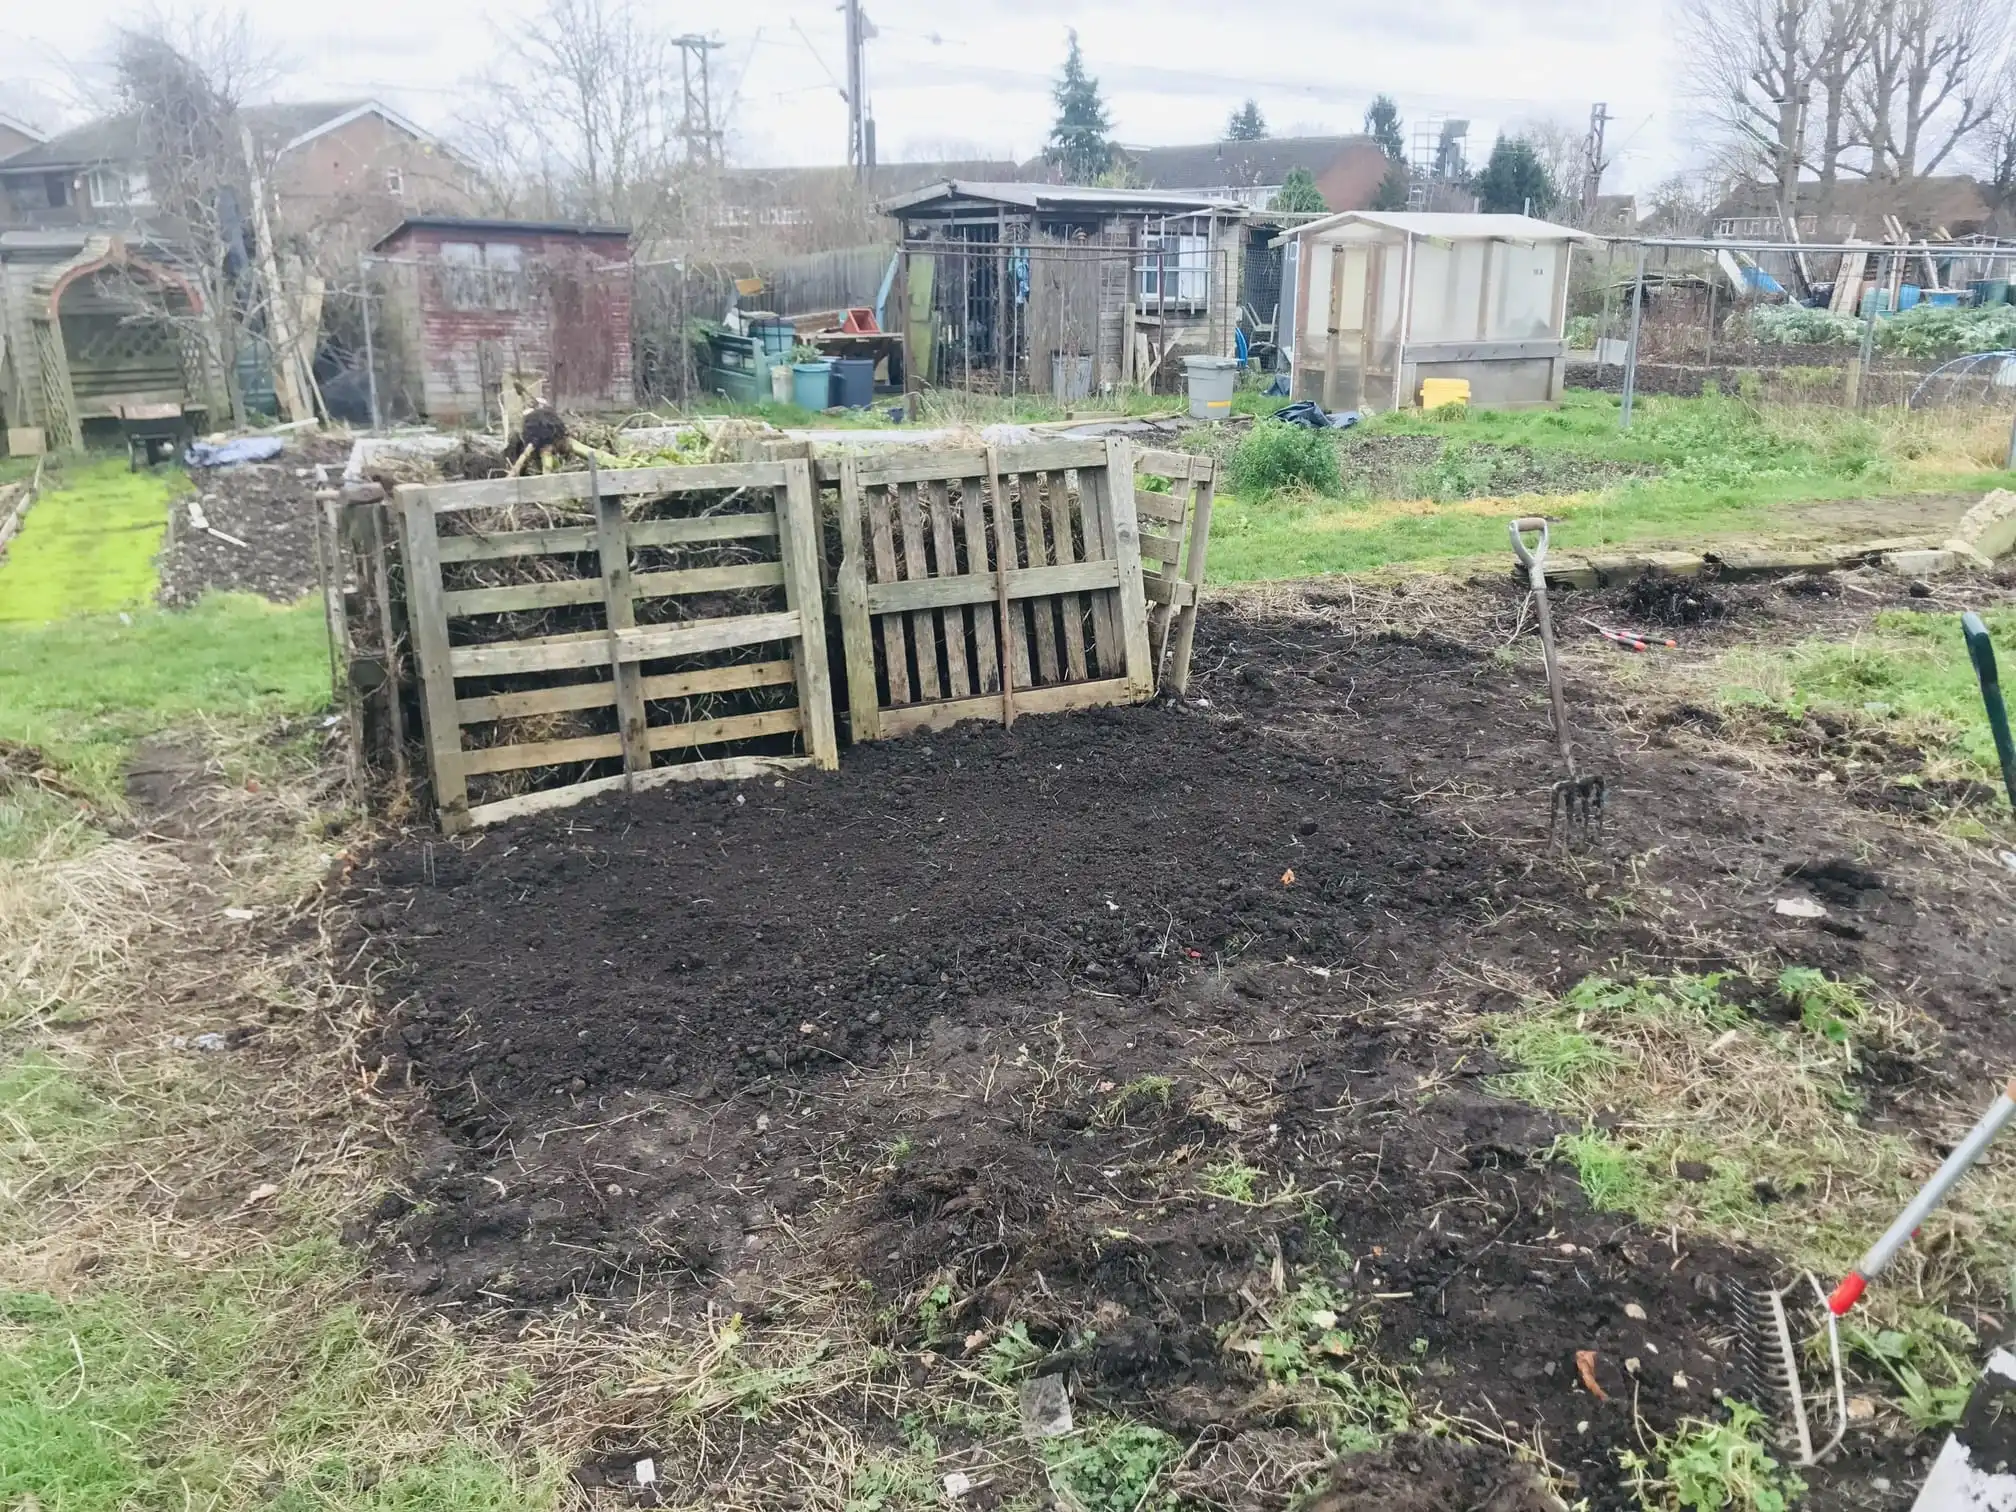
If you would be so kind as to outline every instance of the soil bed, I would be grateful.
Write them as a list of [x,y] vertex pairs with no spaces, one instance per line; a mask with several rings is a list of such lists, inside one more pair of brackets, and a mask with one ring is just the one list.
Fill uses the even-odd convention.
[[288,439],[285,449],[275,461],[191,472],[207,525],[235,541],[192,527],[187,495],[170,504],[173,518],[160,563],[159,601],[168,608],[189,606],[211,590],[255,593],[280,603],[291,603],[318,586],[314,534],[316,467],[325,468],[328,479],[338,477],[351,444],[344,439],[316,436]]
[[[436,1306],[527,1318],[572,1302],[736,1311],[812,1278],[865,1277],[893,1348],[958,1358],[1015,1327],[1073,1371],[1081,1406],[1121,1409],[1213,1447],[1187,1461],[1178,1486],[1236,1505],[1232,1490],[1198,1483],[1238,1445],[1301,1430],[1256,1363],[1296,1297],[1320,1295],[1368,1369],[1393,1370],[1422,1405],[1543,1451],[1594,1508],[1630,1507],[1616,1455],[1686,1416],[1713,1416],[1714,1394],[1757,1395],[1736,1351],[1735,1289],[1776,1275],[1771,1259],[1652,1232],[1590,1208],[1570,1174],[1546,1160],[1556,1123],[1496,1095],[1478,1018],[1606,968],[1695,971],[1797,963],[1903,990],[1949,1032],[1940,1064],[1896,1070],[1887,1110],[1992,1075],[2016,1049],[2003,1006],[2016,978],[1992,915],[1935,845],[1823,792],[1718,759],[1684,717],[1606,734],[1591,676],[1572,676],[1571,712],[1612,792],[1610,834],[1599,852],[1564,862],[1544,842],[1553,745],[1535,670],[1493,655],[1518,620],[1517,596],[1480,594],[1471,621],[1402,637],[1373,626],[1363,601],[1311,599],[1282,614],[1206,612],[1191,703],[961,730],[849,751],[840,774],[613,799],[453,845],[417,838],[382,855],[361,879],[360,916],[402,1004],[373,1067],[380,1085],[419,1089],[422,1165],[375,1217],[385,1279]],[[1859,1435],[1842,1461],[1810,1478],[1827,1506],[1903,1506],[1908,1442]],[[1745,584],[1697,635],[1850,609]],[[1826,884],[1835,931],[1778,916],[1773,899]],[[1458,1456],[1433,1473],[1488,1496],[1497,1473]],[[1368,1462],[1333,1505],[1357,1507],[1388,1471]],[[1391,622],[1436,624],[1438,605],[1399,603]],[[1579,1350],[1594,1350],[1601,1401],[1577,1380]]]

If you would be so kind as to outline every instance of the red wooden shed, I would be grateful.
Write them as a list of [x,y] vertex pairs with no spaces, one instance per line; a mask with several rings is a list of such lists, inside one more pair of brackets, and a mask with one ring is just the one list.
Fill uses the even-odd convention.
[[484,219],[418,217],[408,219],[376,244],[372,261],[383,300],[384,367],[405,406],[439,425],[486,424],[497,412],[499,386],[508,374],[530,379],[546,402],[568,411],[628,409],[634,404],[631,332],[632,275],[627,227]]

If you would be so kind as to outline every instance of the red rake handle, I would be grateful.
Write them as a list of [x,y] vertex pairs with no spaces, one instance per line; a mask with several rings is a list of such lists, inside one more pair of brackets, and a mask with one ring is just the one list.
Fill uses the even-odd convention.
[[2012,1078],[2002,1093],[1911,1202],[1831,1295],[1827,1306],[1836,1317],[1845,1315],[1863,1296],[1869,1281],[1879,1277],[1917,1232],[1923,1222],[1979,1158],[2016,1113],[2016,1078]]

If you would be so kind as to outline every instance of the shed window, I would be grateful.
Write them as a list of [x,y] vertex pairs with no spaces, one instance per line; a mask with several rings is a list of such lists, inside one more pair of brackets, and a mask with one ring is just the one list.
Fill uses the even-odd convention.
[[1137,279],[1137,298],[1143,303],[1158,301],[1204,302],[1209,296],[1210,274],[1210,240],[1208,236],[1188,233],[1151,234],[1144,237]]
[[125,170],[113,168],[101,168],[90,171],[87,181],[88,202],[94,207],[149,206],[153,203],[148,177],[144,170]]
[[393,197],[404,197],[404,185],[403,170],[396,166],[386,168],[384,175],[384,186],[386,194]]
[[481,244],[470,242],[444,242],[440,247],[442,295],[447,307],[457,310],[480,310],[488,307],[488,293],[483,264],[483,249]]
[[513,243],[488,243],[483,250],[489,281],[490,307],[502,310],[518,310],[523,308],[525,300],[522,247]]

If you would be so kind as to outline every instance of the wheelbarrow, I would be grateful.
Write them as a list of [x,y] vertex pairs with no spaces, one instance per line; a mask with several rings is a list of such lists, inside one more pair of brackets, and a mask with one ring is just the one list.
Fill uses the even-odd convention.
[[150,468],[174,457],[193,434],[193,427],[182,405],[173,403],[120,404],[117,413],[129,456],[129,472],[136,472],[143,463]]

